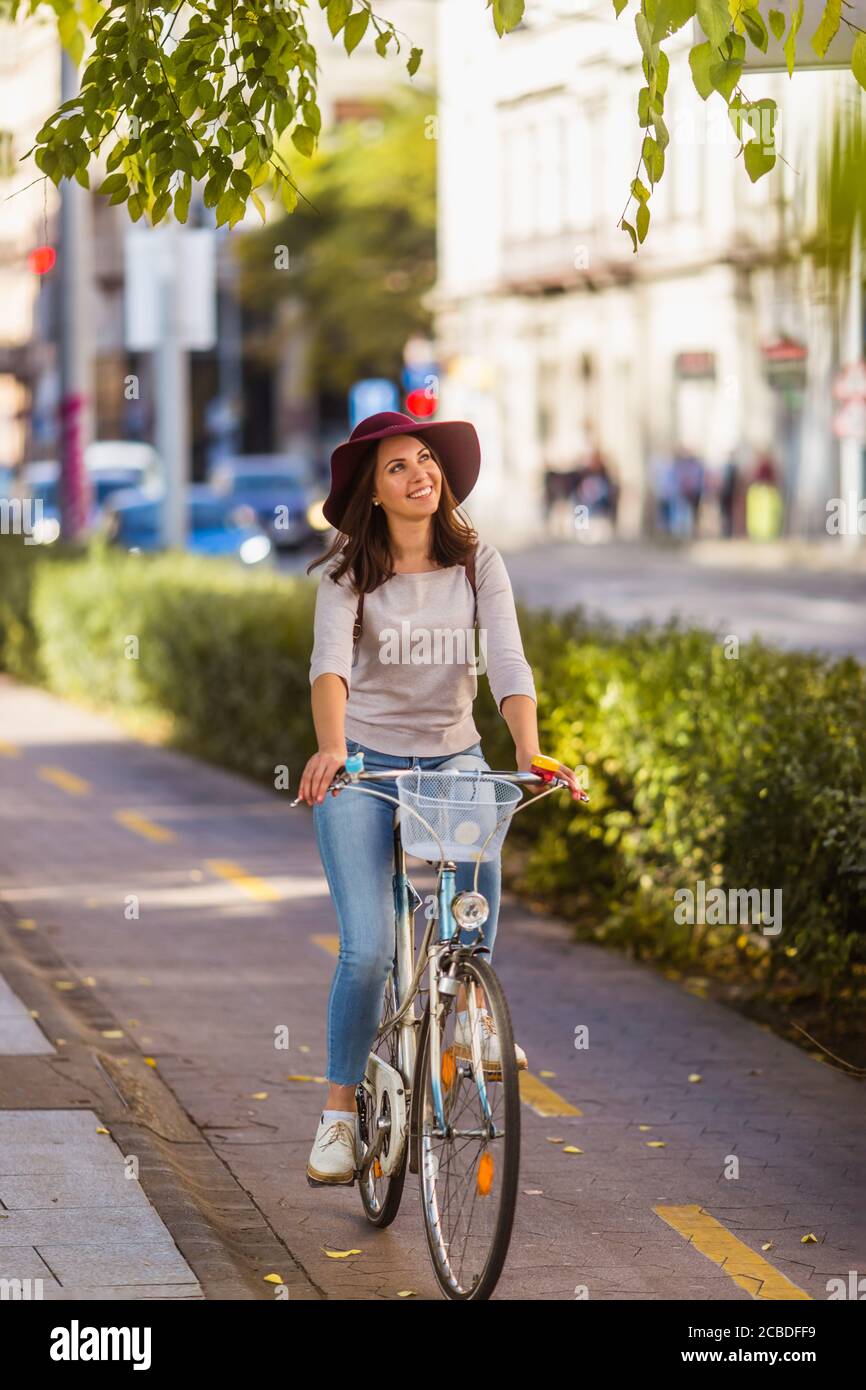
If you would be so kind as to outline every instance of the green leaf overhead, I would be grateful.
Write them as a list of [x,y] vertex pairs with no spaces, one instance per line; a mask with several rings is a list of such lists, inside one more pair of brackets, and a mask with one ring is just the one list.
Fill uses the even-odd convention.
[[715,47],[719,47],[731,29],[732,22],[728,4],[728,0],[697,0],[696,9],[698,22],[710,43]]
[[824,56],[830,43],[838,31],[841,21],[843,0],[827,0],[818,28],[812,36],[811,44],[814,51],[820,58]]
[[651,32],[652,42],[657,42],[677,31],[690,20],[694,18],[696,11],[696,0],[659,0]]

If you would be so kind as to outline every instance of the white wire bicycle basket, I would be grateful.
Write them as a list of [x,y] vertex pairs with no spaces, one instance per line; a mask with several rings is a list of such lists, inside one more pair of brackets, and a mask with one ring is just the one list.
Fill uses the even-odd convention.
[[[496,857],[504,840],[511,814],[522,797],[520,787],[503,779],[487,776],[480,768],[477,772],[429,771],[418,770],[397,779],[401,810],[400,821],[402,844],[407,853],[421,859],[437,861],[442,857],[458,862],[487,861]],[[431,826],[441,842],[441,848],[419,816]]]

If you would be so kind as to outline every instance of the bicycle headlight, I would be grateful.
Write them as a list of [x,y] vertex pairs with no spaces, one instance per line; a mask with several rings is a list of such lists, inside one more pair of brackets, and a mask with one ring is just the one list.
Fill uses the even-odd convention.
[[489,905],[486,899],[481,893],[469,891],[462,891],[454,897],[451,908],[455,921],[463,928],[481,927],[489,916]]

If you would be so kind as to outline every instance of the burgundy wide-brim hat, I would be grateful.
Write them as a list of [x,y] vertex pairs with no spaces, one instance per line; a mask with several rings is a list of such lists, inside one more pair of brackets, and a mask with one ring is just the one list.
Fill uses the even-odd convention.
[[419,424],[409,416],[398,412],[385,411],[370,416],[356,424],[348,440],[338,446],[331,455],[331,488],[323,506],[323,513],[328,522],[338,529],[352,491],[358,465],[374,441],[393,435],[408,434],[428,441],[436,451],[443,472],[458,503],[462,502],[476,484],[480,468],[480,442],[474,426],[467,421],[444,421]]

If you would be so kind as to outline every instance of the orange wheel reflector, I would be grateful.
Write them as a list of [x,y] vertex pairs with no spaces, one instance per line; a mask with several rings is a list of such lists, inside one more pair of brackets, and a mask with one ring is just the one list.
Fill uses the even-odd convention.
[[483,1196],[489,1195],[492,1187],[494,1174],[494,1160],[489,1151],[485,1151],[479,1162],[476,1181],[478,1193]]
[[453,1084],[456,1073],[456,1067],[453,1050],[449,1049],[442,1055],[441,1062],[441,1078],[442,1084],[445,1089],[450,1089]]
[[381,1178],[383,1174],[381,1165],[379,1159],[375,1158],[373,1167],[374,1177],[377,1179]]

